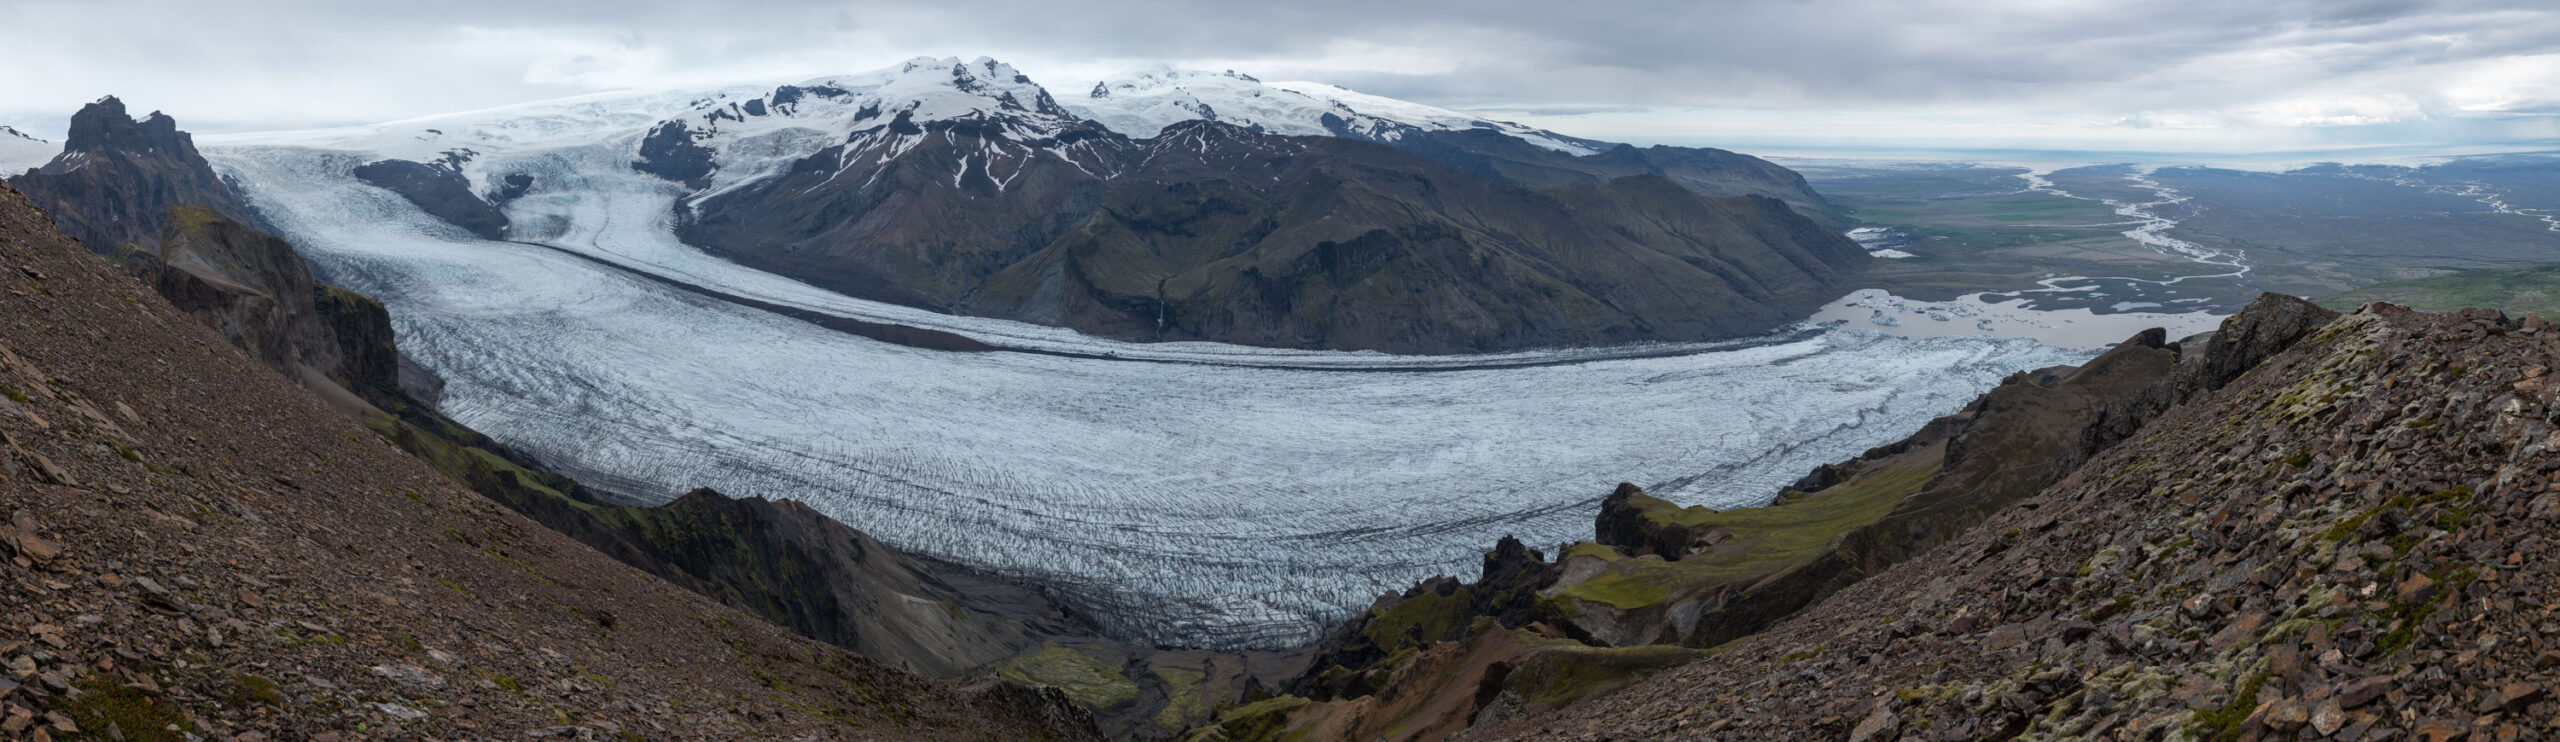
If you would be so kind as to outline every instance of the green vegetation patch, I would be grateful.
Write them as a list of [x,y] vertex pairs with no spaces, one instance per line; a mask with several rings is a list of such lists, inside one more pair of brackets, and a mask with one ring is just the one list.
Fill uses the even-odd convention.
[[1138,692],[1137,683],[1125,675],[1120,664],[1094,652],[1053,641],[1046,642],[1042,650],[996,662],[993,666],[1001,678],[1026,685],[1056,687],[1079,703],[1096,708],[1108,708],[1134,699]]
[[1816,555],[1846,533],[1884,518],[1902,499],[1921,490],[1939,471],[1942,461],[1935,451],[1916,451],[1877,463],[1854,479],[1796,501],[1767,507],[1717,511],[1701,507],[1679,508],[1658,499],[1642,504],[1646,517],[1657,522],[1690,527],[1721,526],[1735,533],[1729,549],[1675,561],[1626,558],[1619,550],[1596,544],[1579,544],[1564,551],[1563,559],[1590,555],[1611,563],[1605,572],[1560,591],[1560,597],[1630,609],[1652,606],[1680,595],[1745,578],[1784,571]]
[[2456,599],[2477,577],[2477,572],[2468,566],[2442,568],[2430,577],[2439,587],[2429,599],[2416,603],[2395,603],[2388,611],[2393,628],[2375,641],[2374,653],[2378,656],[2387,656],[2406,648],[2413,642],[2418,628],[2431,618],[2441,605]]
[[219,213],[211,209],[199,206],[185,205],[170,208],[168,224],[188,234],[201,234],[214,224],[229,220]]
[[[2340,521],[2321,534],[2321,540],[2342,543],[2354,534],[2373,517],[2386,510],[2396,508],[2413,511],[2425,505],[2463,499],[2467,503],[2473,494],[2473,490],[2466,486],[2458,486],[2423,496],[2403,496],[2395,497]],[[2457,507],[2454,512],[2467,515],[2467,511]]]
[[1429,593],[1407,599],[1372,617],[1365,626],[1364,636],[1380,650],[1391,653],[1404,648],[1427,646],[1433,642],[1457,639],[1470,621],[1474,595],[1472,587],[1462,587],[1448,595]]
[[1161,682],[1166,698],[1166,705],[1152,721],[1155,725],[1168,731],[1178,732],[1204,722],[1214,724],[1223,700],[1233,698],[1235,692],[1247,686],[1248,670],[1240,660],[1232,657],[1212,657],[1195,666],[1154,665],[1150,668]]
[[141,689],[120,684],[105,675],[90,675],[77,682],[82,694],[55,707],[71,718],[81,731],[76,738],[106,740],[118,734],[127,742],[180,742],[193,727],[182,712],[156,695]]
[[1543,710],[1558,708],[1636,682],[1655,673],[1706,657],[1707,651],[1666,645],[1655,645],[1619,648],[1595,648],[1571,642],[1539,638],[1522,632],[1524,641],[1545,646],[1520,662],[1505,681],[1509,689],[1519,692],[1530,704]]
[[1311,730],[1300,730],[1295,734],[1288,734],[1288,719],[1291,713],[1309,704],[1309,700],[1296,696],[1279,696],[1226,710],[1219,715],[1217,726],[1200,730],[1184,737],[1186,742],[1205,742],[1209,740],[1290,740],[1307,738]]
[[2262,672],[2249,676],[2242,682],[2234,698],[2213,712],[2196,712],[2196,721],[2190,730],[2193,738],[2218,742],[2229,742],[2239,739],[2246,730],[2244,723],[2257,706],[2259,692],[2270,674]]
[[268,679],[254,674],[241,673],[234,675],[232,687],[222,698],[228,706],[245,709],[257,706],[281,707],[285,701],[279,685]]

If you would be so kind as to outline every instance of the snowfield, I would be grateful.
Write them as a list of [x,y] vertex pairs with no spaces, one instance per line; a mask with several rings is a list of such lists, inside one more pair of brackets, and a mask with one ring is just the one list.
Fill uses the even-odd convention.
[[64,149],[62,144],[34,138],[7,126],[0,126],[0,177],[19,175],[27,170],[42,167],[61,153]]
[[1481,129],[1501,132],[1537,146],[1581,157],[1600,153],[1607,145],[1510,122],[1493,120],[1442,108],[1362,93],[1320,82],[1266,82],[1236,71],[1208,72],[1160,65],[1103,79],[1086,95],[1060,101],[1067,109],[1129,137],[1150,139],[1172,124],[1193,120],[1213,120],[1281,135],[1306,136],[1338,135],[1383,142],[1396,142],[1408,131],[1451,131]]
[[[2006,338],[1915,339],[1808,327],[1755,342],[1529,352],[1449,358],[1107,341],[1051,327],[945,315],[849,298],[713,258],[676,241],[670,228],[683,187],[630,171],[628,162],[650,114],[615,108],[682,106],[684,98],[630,96],[443,121],[444,142],[418,141],[415,123],[351,130],[205,138],[204,151],[327,280],[380,298],[391,308],[402,350],[446,379],[443,411],[592,485],[651,502],[707,485],[732,495],[797,499],[900,548],[1051,585],[1125,638],[1207,648],[1301,644],[1382,593],[1440,573],[1473,578],[1482,552],[1506,534],[1543,548],[1589,536],[1597,501],[1624,480],[1676,501],[1727,507],[1759,505],[1812,468],[1894,440],[1963,405],[2013,371],[2086,360],[2089,354]],[[529,172],[535,189],[507,206],[513,242],[482,241],[349,174],[365,161],[431,153],[469,139],[473,174]],[[1021,352],[950,353],[886,344],[667,284],[666,280],[807,311],[956,332]]]

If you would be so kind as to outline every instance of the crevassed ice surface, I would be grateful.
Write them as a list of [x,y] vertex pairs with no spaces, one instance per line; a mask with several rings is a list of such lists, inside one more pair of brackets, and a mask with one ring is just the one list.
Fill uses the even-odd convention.
[[[1904,339],[1859,332],[1800,333],[1768,342],[1646,350],[1517,353],[1475,360],[1528,365],[1493,368],[1458,359],[1110,342],[1061,330],[865,303],[704,256],[671,238],[672,186],[626,172],[624,143],[532,153],[502,166],[536,174],[538,192],[509,207],[524,243],[479,241],[346,174],[374,155],[282,146],[211,146],[208,153],[330,281],[379,297],[391,308],[403,351],[446,378],[444,411],[587,482],[659,501],[701,485],[739,496],[797,499],[900,548],[1053,585],[1127,638],[1190,646],[1280,646],[1304,641],[1381,593],[1439,573],[1473,578],[1481,552],[1506,533],[1541,546],[1588,537],[1597,500],[1619,481],[1639,482],[1676,501],[1730,507],[1760,504],[1810,468],[1900,438],[2019,370],[2084,360],[2088,355],[2005,338]],[[950,353],[884,344],[665,285],[633,270],[788,306],[959,331],[1003,345],[1120,356],[1119,361],[1012,352]]]

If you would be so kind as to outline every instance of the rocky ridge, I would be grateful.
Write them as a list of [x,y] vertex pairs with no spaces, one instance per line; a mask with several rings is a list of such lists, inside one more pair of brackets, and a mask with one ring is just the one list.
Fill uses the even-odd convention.
[[1159,66],[1114,76],[1098,83],[1087,95],[1065,100],[1066,107],[1130,137],[1151,138],[1180,122],[1202,120],[1232,124],[1264,133],[1296,136],[1323,135],[1368,141],[1395,147],[1466,173],[1538,187],[1650,174],[1663,175],[1708,196],[1759,195],[1784,201],[1804,216],[1833,229],[1844,229],[1854,222],[1791,171],[1761,159],[1718,149],[1663,146],[1642,148],[1575,137],[1552,131],[1310,82],[1267,82],[1234,70],[1212,72]]
[[179,739],[182,733],[249,739],[342,739],[631,733],[654,738],[717,739],[752,732],[831,738],[1074,738],[1092,730],[1062,698],[998,683],[956,689],[808,640],[617,564],[455,485],[283,380],[71,241],[12,189],[0,193],[0,355],[1,510],[10,512],[0,590],[0,730],[43,738]]
[[1604,701],[1503,728],[1494,738],[1943,739],[2083,737],[2229,739],[2538,739],[2553,735],[2560,659],[2560,588],[2549,553],[2560,502],[2549,481],[2560,325],[2473,309],[2435,316],[2375,303],[2326,324],[2294,347],[2173,409],[2049,487],[1968,531],[1761,634],[1725,646],[1715,662],[1690,665]]

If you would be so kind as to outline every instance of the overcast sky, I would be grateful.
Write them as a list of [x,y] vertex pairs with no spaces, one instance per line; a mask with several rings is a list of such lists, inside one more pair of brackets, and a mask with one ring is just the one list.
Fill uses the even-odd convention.
[[1152,0],[911,2],[544,0],[397,2],[223,2],[219,0],[0,0],[0,123],[57,136],[71,110],[111,92],[139,111],[165,109],[192,131],[219,132],[371,122],[612,89],[795,79],[880,68],[913,56],[992,56],[1012,63],[1063,98],[1112,73],[1152,63],[1247,72],[1268,80],[1311,79],[1612,140],[1820,152],[1828,148],[1919,147],[2255,152],[2389,145],[2428,147],[2560,140],[2560,14],[2552,0],[2419,1],[2415,0],[1901,0],[1769,2],[1629,2],[1325,0],[1195,3]]

